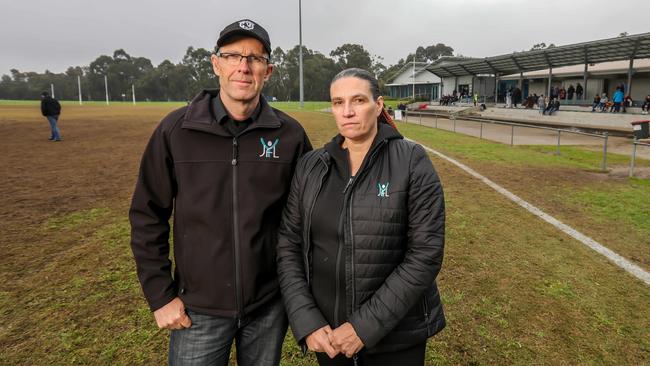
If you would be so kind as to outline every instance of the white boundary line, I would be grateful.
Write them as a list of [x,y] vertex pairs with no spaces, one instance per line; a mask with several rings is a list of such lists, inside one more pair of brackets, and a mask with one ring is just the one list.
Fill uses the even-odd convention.
[[[443,154],[424,145],[420,144],[425,150],[433,154],[450,162],[484,183],[524,208],[536,216],[544,220],[578,241],[602,255],[618,266],[642,281],[647,285],[650,285],[650,273],[606,247],[553,217],[507,190],[465,165]],[[406,139],[416,143],[417,141]]]

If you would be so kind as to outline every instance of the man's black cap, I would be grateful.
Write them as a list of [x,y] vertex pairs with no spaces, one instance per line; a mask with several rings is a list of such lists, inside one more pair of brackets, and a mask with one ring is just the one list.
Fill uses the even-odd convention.
[[252,37],[260,41],[263,45],[266,51],[270,54],[271,52],[271,45],[269,36],[266,30],[254,21],[247,19],[242,19],[244,20],[237,21],[229,25],[222,30],[217,41],[217,47],[220,47],[227,43],[226,41],[233,36],[240,35]]

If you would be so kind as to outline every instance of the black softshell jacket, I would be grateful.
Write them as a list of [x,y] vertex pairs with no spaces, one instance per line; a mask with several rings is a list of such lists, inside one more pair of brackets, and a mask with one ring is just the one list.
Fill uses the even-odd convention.
[[[345,262],[345,298],[347,318],[366,347],[366,352],[375,353],[401,350],[424,341],[444,328],[445,319],[435,279],[441,268],[443,257],[445,216],[442,186],[429,158],[421,146],[403,139],[401,135],[388,125],[380,124],[376,142],[368,153],[367,160],[345,190],[343,209],[344,230],[342,237]],[[311,215],[317,195],[331,168],[330,157],[325,149],[318,149],[305,155],[298,165],[280,227],[278,247],[278,270],[283,299],[294,335],[299,343],[303,343],[306,335],[328,324],[315,303],[310,288],[312,259],[310,231]],[[338,135],[334,140],[343,141]]]
[[[196,96],[189,106],[177,110],[166,116],[154,132],[144,152],[130,211],[132,234],[131,244],[137,267],[138,276],[151,310],[157,310],[179,295],[187,308],[208,315],[240,317],[250,313],[279,294],[275,260],[278,226],[298,158],[312,148],[301,125],[291,117],[271,107],[260,97],[261,108],[259,118],[235,138],[214,119],[210,100],[219,95],[217,90],[206,90]],[[172,277],[169,255],[169,220],[174,211],[173,242],[175,269]]]

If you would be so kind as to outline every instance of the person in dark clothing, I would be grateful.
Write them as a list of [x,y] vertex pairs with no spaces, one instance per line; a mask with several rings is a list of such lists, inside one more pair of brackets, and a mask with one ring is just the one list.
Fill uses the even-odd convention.
[[583,88],[581,84],[579,83],[578,82],[575,91],[577,100],[581,100],[582,98],[583,92]]
[[571,100],[572,100],[575,92],[575,88],[574,88],[573,84],[570,84],[567,90],[567,94],[568,98],[566,99]]
[[335,76],[330,87],[332,110],[339,133],[325,147],[306,154],[297,167],[280,227],[277,251],[279,280],[292,331],[300,346],[315,351],[320,365],[405,365],[423,365],[427,339],[445,328],[445,318],[435,279],[441,268],[443,257],[445,221],[444,201],[441,183],[426,152],[420,145],[404,140],[384,110],[377,81],[369,72],[359,69],[345,69]]
[[642,107],[642,114],[647,115],[650,110],[650,95],[647,95],[644,100]]
[[51,97],[47,91],[41,92],[41,111],[42,115],[46,117],[50,125],[51,131],[50,136],[48,140],[57,142],[61,141],[61,137],[59,128],[57,126],[61,111],[61,107],[59,102],[55,98]]
[[[219,78],[220,90],[203,90],[188,105],[167,115],[154,132],[144,152],[130,210],[131,244],[139,279],[146,299],[159,327],[170,329],[169,365],[228,365],[231,345],[236,340],[238,365],[278,365],[288,324],[280,297],[275,258],[278,226],[297,161],[306,152],[311,150],[311,144],[299,123],[288,115],[271,107],[260,94],[273,69],[269,61],[271,49],[268,34],[258,23],[244,19],[226,27],[221,33],[211,59],[214,72]],[[175,267],[173,271],[169,255],[170,215],[174,212],[173,240]]]
[[595,112],[596,108],[600,106],[600,104],[601,98],[599,94],[596,94],[594,97],[592,104],[592,108],[591,112]]
[[520,104],[522,99],[522,93],[520,88],[519,87],[515,87],[512,93],[512,96],[514,108],[517,108],[517,104]]

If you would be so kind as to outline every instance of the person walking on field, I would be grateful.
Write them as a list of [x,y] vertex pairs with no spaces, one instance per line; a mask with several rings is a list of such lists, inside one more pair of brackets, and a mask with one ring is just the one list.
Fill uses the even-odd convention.
[[57,125],[58,121],[61,111],[61,105],[55,98],[51,97],[47,91],[41,92],[41,111],[42,115],[46,117],[50,125],[51,131],[50,137],[48,140],[57,142],[61,141],[60,131]]
[[[221,31],[211,61],[221,89],[203,90],[188,105],[168,114],[155,130],[144,152],[130,210],[131,246],[144,295],[159,327],[171,330],[168,358],[169,365],[228,365],[233,340],[236,344],[237,364],[245,366],[278,366],[288,323],[281,299],[276,268],[277,229],[298,159],[312,148],[303,128],[294,118],[271,107],[260,92],[274,70],[270,61],[271,45],[268,33],[256,22],[245,19],[230,24]],[[173,240],[174,270],[169,257],[170,215],[174,214]]]

